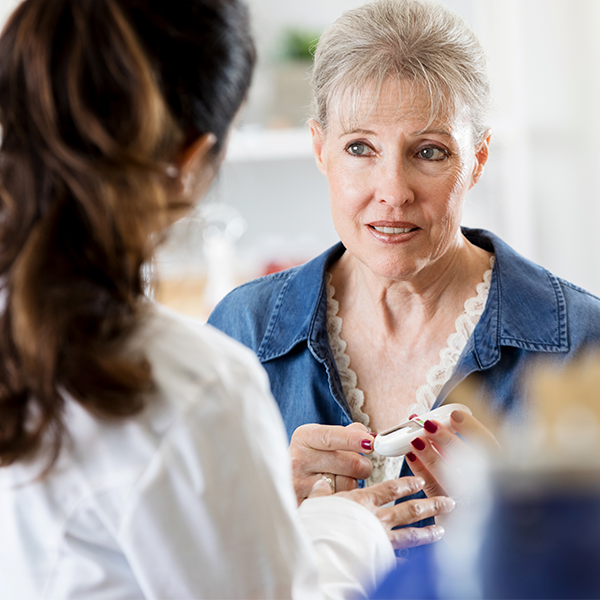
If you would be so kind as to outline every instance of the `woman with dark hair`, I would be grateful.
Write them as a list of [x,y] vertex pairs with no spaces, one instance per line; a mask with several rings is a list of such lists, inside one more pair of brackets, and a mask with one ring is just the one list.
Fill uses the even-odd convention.
[[236,0],[25,0],[11,17],[0,39],[0,353],[0,598],[74,597],[99,598],[312,598],[363,594],[379,574],[394,563],[393,548],[430,541],[441,536],[441,528],[392,530],[397,525],[452,510],[453,501],[437,497],[381,508],[396,498],[416,492],[425,482],[414,477],[332,497],[322,479],[298,514],[292,483],[284,429],[264,373],[251,352],[211,327],[199,327],[145,299],[141,267],[150,260],[159,233],[205,191],[217,169],[231,123],[247,93],[254,61],[245,8]]

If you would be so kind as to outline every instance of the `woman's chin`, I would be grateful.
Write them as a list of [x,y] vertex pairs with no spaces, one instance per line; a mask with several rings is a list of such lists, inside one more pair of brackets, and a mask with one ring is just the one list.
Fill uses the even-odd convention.
[[357,260],[374,275],[379,278],[402,281],[409,280],[429,264],[431,253],[422,248],[410,247],[403,245],[384,245],[360,244],[354,253],[351,245],[346,246],[347,252]]
[[372,275],[379,279],[399,282],[410,281],[422,269],[423,265],[418,264],[422,261],[403,258],[394,260],[366,260],[364,258],[359,259]]

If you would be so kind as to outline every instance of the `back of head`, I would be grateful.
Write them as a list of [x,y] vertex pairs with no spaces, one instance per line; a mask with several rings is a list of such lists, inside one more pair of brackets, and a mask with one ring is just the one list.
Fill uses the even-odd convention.
[[0,465],[8,464],[36,450],[44,437],[51,436],[55,457],[63,434],[61,388],[102,417],[130,415],[142,408],[141,395],[151,384],[151,372],[143,359],[123,356],[122,345],[137,324],[143,293],[141,267],[152,256],[153,236],[169,219],[169,213],[191,203],[167,166],[201,135],[213,132],[217,140],[212,154],[216,163],[233,119],[247,93],[254,63],[254,49],[249,34],[245,7],[236,0],[25,0],[10,18],[0,38],[0,124],[3,136],[0,151],[0,296],[4,303],[0,317]]
[[365,106],[365,90],[369,91],[371,104],[375,104],[384,81],[391,77],[403,82],[417,85],[429,95],[432,119],[444,112],[467,108],[476,139],[482,137],[485,131],[490,95],[484,52],[474,34],[462,19],[440,4],[423,0],[375,0],[345,13],[324,31],[317,45],[312,79],[313,93],[312,116],[326,129],[332,112],[341,108],[350,119],[356,118]]

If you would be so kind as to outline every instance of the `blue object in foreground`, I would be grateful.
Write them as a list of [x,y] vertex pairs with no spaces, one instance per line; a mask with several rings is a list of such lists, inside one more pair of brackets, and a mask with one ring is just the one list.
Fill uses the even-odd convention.
[[600,598],[600,497],[597,492],[580,490],[567,496],[556,492],[534,497],[520,497],[500,496],[497,500],[489,522],[488,531],[483,543],[480,568],[484,598],[526,599],[581,599]]
[[[572,488],[568,493],[563,487],[542,485],[517,491],[510,486],[504,487],[502,480],[495,482],[491,509],[478,544],[479,550],[472,568],[458,569],[463,575],[453,582],[462,589],[453,589],[448,577],[440,574],[461,565],[461,557],[442,541],[415,555],[413,559],[397,567],[371,596],[371,600],[423,600],[476,599],[483,600],[600,599],[600,483],[597,472],[589,472],[586,486]],[[478,590],[476,595],[465,595],[465,589]],[[463,578],[472,578],[470,583]]]
[[379,588],[370,596],[371,600],[408,599],[413,600],[438,600],[436,587],[438,579],[436,557],[433,546],[423,546],[418,552],[412,551],[410,560],[400,565],[388,575]]

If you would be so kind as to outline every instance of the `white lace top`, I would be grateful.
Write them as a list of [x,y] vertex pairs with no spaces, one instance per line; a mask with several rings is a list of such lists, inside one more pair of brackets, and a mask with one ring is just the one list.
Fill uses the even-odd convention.
[[[429,411],[442,388],[451,376],[459,357],[482,314],[488,297],[494,262],[494,255],[490,259],[490,269],[484,273],[483,281],[476,286],[476,294],[464,303],[464,311],[455,322],[456,331],[449,336],[446,347],[440,351],[440,362],[427,372],[426,381],[416,392],[416,402],[408,407],[407,418],[414,414],[420,415]],[[331,283],[331,275],[327,273],[327,329],[329,340],[340,377],[344,394],[350,407],[353,420],[369,427],[370,418],[362,409],[364,402],[364,393],[357,385],[357,376],[350,366],[350,359],[346,352],[346,343],[341,337],[342,319],[337,316],[339,305],[334,296],[336,291]],[[367,456],[373,462],[373,472],[365,485],[369,485],[398,477],[403,457],[384,457],[373,453]]]

